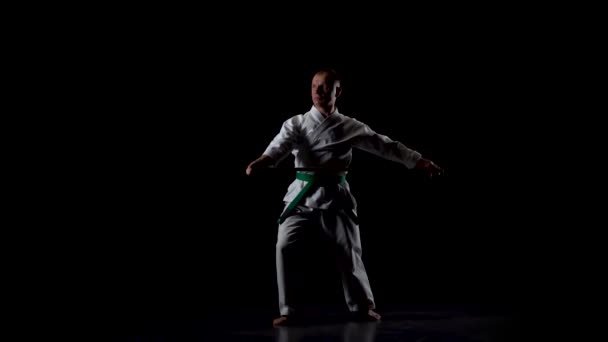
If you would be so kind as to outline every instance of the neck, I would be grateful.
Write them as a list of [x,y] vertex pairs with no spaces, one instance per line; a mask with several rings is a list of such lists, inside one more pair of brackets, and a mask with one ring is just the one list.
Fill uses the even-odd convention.
[[335,105],[330,105],[332,106],[325,107],[319,106],[315,106],[315,107],[322,115],[326,117],[332,114],[335,110]]

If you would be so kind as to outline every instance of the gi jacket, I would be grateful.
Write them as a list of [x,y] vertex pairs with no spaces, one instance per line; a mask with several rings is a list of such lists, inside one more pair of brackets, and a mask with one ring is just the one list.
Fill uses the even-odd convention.
[[[369,126],[358,120],[339,113],[337,109],[326,118],[313,106],[308,112],[291,117],[283,123],[280,131],[269,144],[264,153],[274,159],[278,163],[291,153],[295,156],[294,167],[335,167],[345,169],[350,166],[352,159],[352,149],[357,148],[383,158],[403,164],[408,168],[413,168],[421,157],[420,153],[409,148],[403,144],[388,137],[375,132]],[[347,180],[344,184],[323,184],[313,187],[302,200],[301,204],[311,208],[326,209],[337,206],[343,206],[347,205],[356,208],[356,203]],[[305,181],[295,179],[289,186],[283,200],[290,203],[306,185]],[[338,174],[346,174],[345,170]]]

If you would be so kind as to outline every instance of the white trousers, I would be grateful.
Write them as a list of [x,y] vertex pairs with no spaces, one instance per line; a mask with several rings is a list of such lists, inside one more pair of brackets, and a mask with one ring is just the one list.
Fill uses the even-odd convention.
[[[292,214],[279,226],[278,231],[276,249],[276,264],[280,315],[289,315],[295,312],[290,275],[298,270],[290,269],[289,265],[291,248],[298,242],[310,236],[321,234],[329,243],[334,253],[339,270],[341,274],[344,297],[350,312],[363,311],[375,308],[374,300],[365,268],[361,257],[362,253],[359,229],[355,210],[350,209],[342,210],[325,210],[309,208],[304,206],[298,206],[293,209]],[[314,252],[316,246],[310,246],[309,251]]]

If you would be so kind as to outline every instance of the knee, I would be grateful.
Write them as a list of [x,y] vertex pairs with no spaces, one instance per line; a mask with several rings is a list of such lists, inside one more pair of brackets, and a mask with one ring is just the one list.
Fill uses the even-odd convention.
[[361,256],[362,254],[362,249],[360,245],[359,244],[355,244],[337,243],[334,247],[342,254],[349,257],[354,256]]
[[279,236],[277,239],[276,246],[276,251],[281,253],[288,249],[289,244],[287,239],[283,236]]
[[293,236],[285,235],[280,235],[278,236],[277,241],[275,246],[277,252],[281,252],[281,253],[294,250],[298,247],[297,246],[301,245],[300,241],[293,238]]

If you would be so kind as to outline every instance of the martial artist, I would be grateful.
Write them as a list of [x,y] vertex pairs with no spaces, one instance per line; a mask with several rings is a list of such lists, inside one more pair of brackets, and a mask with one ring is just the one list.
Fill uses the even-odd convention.
[[293,244],[305,235],[319,228],[334,245],[341,274],[345,300],[349,311],[361,319],[375,321],[380,320],[380,315],[374,311],[375,305],[374,298],[361,256],[362,252],[357,216],[357,204],[345,177],[352,158],[352,149],[356,148],[404,165],[409,169],[416,168],[423,170],[431,175],[437,174],[442,171],[435,163],[422,157],[420,153],[402,144],[376,132],[363,122],[340,113],[335,104],[342,91],[337,73],[331,69],[323,69],[314,74],[312,81],[311,92],[313,105],[308,112],[294,116],[284,121],[280,130],[260,157],[249,164],[246,170],[247,176],[261,169],[275,166],[290,154],[294,155],[296,168],[319,168],[312,171],[297,171],[295,180],[290,184],[284,197],[285,207],[279,219],[276,249],[276,266],[280,317],[273,321],[274,326],[290,324],[297,311],[294,307],[287,276],[287,252]]

